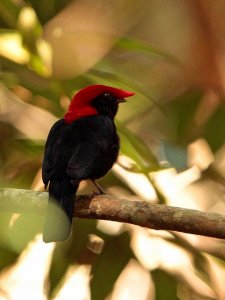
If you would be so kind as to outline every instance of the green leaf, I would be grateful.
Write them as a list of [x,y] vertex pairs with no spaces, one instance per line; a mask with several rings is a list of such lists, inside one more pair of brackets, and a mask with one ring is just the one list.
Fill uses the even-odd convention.
[[158,163],[157,159],[146,144],[137,136],[124,126],[118,125],[118,128],[121,139],[121,153],[129,157],[134,161],[135,161],[140,171],[147,174],[151,171],[155,171],[161,169],[161,168]]
[[1,0],[0,3],[0,17],[10,28],[14,28],[16,27],[17,19],[19,12],[20,9],[18,4],[15,4],[18,2],[11,0]]
[[21,65],[14,62],[10,60],[5,58],[1,58],[1,62],[2,72],[1,77],[5,84],[10,87],[10,85],[14,86],[16,84],[20,85],[31,91],[33,95],[40,95],[46,98],[54,101],[58,101],[60,96],[63,92],[62,82],[55,79],[49,78],[45,78],[39,75],[25,65]]
[[218,150],[225,142],[225,105],[221,104],[218,108],[205,125],[204,130],[203,136],[204,136],[212,149],[214,151]]
[[149,55],[155,55],[159,56],[164,59],[165,59],[171,63],[176,64],[181,64],[177,58],[172,55],[151,46],[147,43],[140,40],[128,37],[125,37],[119,41],[116,45],[116,47],[123,49],[125,49],[131,51],[136,51],[143,52]]
[[174,135],[173,140],[179,144],[187,145],[188,144],[198,137],[196,131],[197,127],[194,123],[195,119],[195,114],[203,95],[201,90],[193,90],[191,91],[187,91],[177,97],[171,101],[167,105],[166,110],[168,114],[170,122],[170,125],[172,125],[173,129],[172,131]]
[[155,283],[155,290],[156,296],[155,294],[155,299],[160,300],[166,300],[164,299],[171,300],[176,300],[180,299],[177,296],[177,282],[176,278],[165,272],[161,270],[157,269],[158,270],[155,270],[151,273],[154,281]]
[[8,59],[19,64],[24,64],[28,63],[30,56],[28,51],[23,47],[22,40],[20,33],[14,30],[5,29],[1,29],[0,32],[0,56],[6,57]]

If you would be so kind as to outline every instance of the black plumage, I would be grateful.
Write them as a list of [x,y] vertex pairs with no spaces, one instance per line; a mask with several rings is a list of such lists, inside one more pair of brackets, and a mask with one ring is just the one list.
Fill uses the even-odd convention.
[[70,237],[75,195],[81,180],[87,179],[96,180],[103,176],[111,169],[117,158],[119,150],[119,139],[114,122],[114,118],[118,109],[118,103],[122,101],[109,93],[104,93],[94,98],[90,105],[96,109],[97,115],[86,116],[76,119],[70,124],[66,123],[64,119],[57,121],[53,126],[50,131],[46,142],[42,170],[43,181],[46,187],[49,182],[49,202],[46,220],[44,227],[43,240],[46,242],[59,241],[63,241]]

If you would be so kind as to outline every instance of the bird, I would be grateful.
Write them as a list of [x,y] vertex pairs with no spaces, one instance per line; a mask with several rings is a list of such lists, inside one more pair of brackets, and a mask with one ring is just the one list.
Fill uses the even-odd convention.
[[114,121],[120,103],[126,102],[126,98],[134,95],[135,93],[118,88],[100,84],[94,84],[85,87],[75,94],[63,118],[57,121],[50,130],[46,141],[42,166],[42,178],[45,188],[49,190],[49,196],[46,216],[43,231],[43,241],[47,243],[52,242],[62,242],[68,240],[71,234],[74,204],[77,190],[81,181],[89,179],[93,182],[101,194],[103,191],[96,181],[100,178],[106,175],[116,161],[119,153],[120,141]]

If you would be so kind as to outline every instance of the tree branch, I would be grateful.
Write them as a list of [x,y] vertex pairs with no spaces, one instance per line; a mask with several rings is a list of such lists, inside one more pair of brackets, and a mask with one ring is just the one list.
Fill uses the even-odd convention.
[[[122,199],[118,199],[112,196],[106,195],[82,195],[84,196],[77,196],[74,211],[74,217],[93,219],[100,219],[123,222],[137,225],[157,230],[161,229],[188,233],[225,239],[225,215],[214,213],[210,213],[189,209],[168,206],[157,204],[151,204],[145,201],[133,201]],[[40,215],[45,214],[47,203],[48,193],[18,189],[0,189],[0,212],[27,213],[34,213]]]

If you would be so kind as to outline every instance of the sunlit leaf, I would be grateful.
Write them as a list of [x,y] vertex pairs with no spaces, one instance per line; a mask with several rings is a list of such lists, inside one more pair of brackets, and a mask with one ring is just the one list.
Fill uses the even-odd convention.
[[0,55],[5,57],[17,63],[22,64],[28,63],[30,56],[29,57],[29,52],[23,47],[22,43],[22,39],[21,35],[17,32],[16,31],[4,30],[2,29],[0,32]]
[[[51,259],[54,248],[54,243],[50,244],[44,244],[40,235],[38,235],[23,251],[16,262],[11,266],[3,271],[0,275],[1,287],[7,297],[13,300],[20,299],[27,299],[31,297],[36,300],[46,300],[46,289],[44,288],[47,276],[49,269]],[[30,271],[35,266],[35,275],[31,276]]]
[[18,28],[23,38],[23,42],[26,47],[32,52],[35,52],[36,46],[36,39],[40,37],[42,33],[42,29],[41,25],[38,20],[38,18],[35,12],[32,7],[28,6],[24,6],[20,11],[20,13],[18,17]]
[[[105,246],[101,255],[98,260],[93,266],[93,272],[92,270],[93,277],[91,282],[92,298],[94,300],[103,299],[110,294],[113,288],[115,282],[121,272],[133,256],[129,246],[129,237],[127,233],[119,236],[106,237],[104,238],[105,242]],[[101,288],[98,287],[101,286]]]
[[130,260],[126,267],[123,270],[119,276],[115,284],[111,297],[112,300],[137,300],[135,299],[144,300],[148,299],[151,300],[155,299],[154,290],[154,286],[149,272],[140,264],[135,260]]
[[71,295],[76,295],[76,299],[79,300],[90,300],[91,298],[90,293],[90,289],[91,269],[90,265],[82,265],[78,266],[71,266],[69,267],[65,276],[63,279],[63,283],[61,287],[54,296],[54,300],[59,300],[63,299],[65,300],[69,300],[71,299]]

